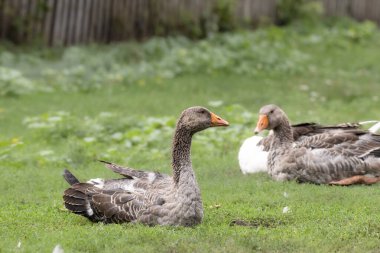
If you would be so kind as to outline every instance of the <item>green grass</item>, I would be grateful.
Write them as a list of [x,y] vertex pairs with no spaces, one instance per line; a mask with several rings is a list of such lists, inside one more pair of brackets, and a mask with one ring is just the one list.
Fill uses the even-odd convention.
[[[298,50],[308,55],[304,70],[289,73],[282,71],[266,71],[248,75],[232,73],[185,73],[158,84],[148,79],[144,85],[105,86],[87,93],[58,91],[50,93],[36,92],[16,97],[0,97],[0,112],[0,246],[1,252],[49,252],[59,243],[66,252],[248,252],[252,251],[271,252],[376,252],[380,250],[380,186],[336,187],[274,182],[265,174],[244,176],[240,173],[237,161],[237,153],[242,140],[251,135],[260,106],[274,102],[284,108],[293,122],[312,121],[326,123],[380,119],[379,101],[380,97],[379,41],[369,43],[351,43],[349,48],[322,44],[299,46]],[[164,137],[151,140],[147,146],[136,143],[127,149],[122,142],[129,137],[127,130],[139,124],[146,125],[148,116],[176,118],[185,107],[203,104],[231,122],[231,130],[223,129],[207,130],[195,136],[192,151],[193,165],[201,188],[205,211],[204,223],[194,228],[146,227],[139,225],[112,225],[94,224],[65,210],[62,201],[62,193],[67,186],[61,175],[64,168],[69,168],[82,180],[95,177],[116,177],[93,158],[103,158],[106,150],[111,147],[119,149],[108,153],[107,159],[136,168],[149,168],[170,174],[170,138],[172,129],[159,128]],[[25,118],[41,115],[50,116],[58,111],[65,111],[71,114],[66,123],[47,130],[32,130],[22,123]],[[86,116],[107,129],[96,131],[82,126]],[[234,219],[250,221],[253,227],[229,226]],[[120,143],[107,135],[118,131],[126,136]],[[117,116],[104,121],[99,117],[99,112],[111,112]],[[211,107],[208,102],[217,100],[224,101],[221,107]],[[90,135],[97,137],[95,142],[85,143],[82,138]],[[54,157],[39,155],[42,150],[53,150]],[[247,119],[239,118],[245,110],[254,115]],[[290,213],[281,213],[285,205],[290,208]],[[11,148],[12,143],[24,142]],[[113,50],[106,46],[101,50]],[[211,147],[204,147],[209,141]],[[238,109],[231,105],[241,105]]]

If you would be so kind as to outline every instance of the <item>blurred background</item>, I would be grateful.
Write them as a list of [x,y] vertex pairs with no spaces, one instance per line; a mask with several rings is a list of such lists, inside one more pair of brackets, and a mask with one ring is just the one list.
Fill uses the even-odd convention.
[[0,39],[20,44],[32,42],[50,46],[84,44],[93,42],[104,43],[137,39],[138,40],[146,39],[153,36],[184,35],[191,38],[204,38],[213,33],[230,31],[243,28],[254,28],[261,25],[270,24],[284,25],[301,18],[315,18],[320,15],[331,16],[348,16],[360,21],[369,20],[380,23],[380,2],[375,0],[233,0],[135,0],[0,0]]
[[[85,115],[97,115],[103,111],[113,111],[119,114],[165,116],[178,114],[182,109],[197,104],[216,108],[230,113],[237,121],[250,127],[255,124],[257,110],[264,104],[276,103],[284,107],[295,121],[311,121],[332,123],[380,118],[380,114],[373,104],[379,102],[380,86],[380,33],[378,27],[380,20],[380,1],[374,0],[154,0],[0,0],[0,98],[0,124],[5,132],[24,131],[29,116],[52,114],[62,111],[77,114],[79,120]],[[244,133],[239,130],[244,135],[252,134],[249,127]]]

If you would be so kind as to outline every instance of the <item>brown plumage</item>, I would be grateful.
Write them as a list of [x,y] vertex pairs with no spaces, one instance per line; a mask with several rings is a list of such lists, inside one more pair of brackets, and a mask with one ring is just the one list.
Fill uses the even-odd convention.
[[102,161],[108,168],[124,177],[124,178],[106,180],[102,179],[93,179],[85,183],[80,183],[69,171],[65,170],[64,177],[71,187],[65,190],[63,198],[67,209],[75,213],[86,217],[92,221],[108,223],[139,222],[148,225],[169,225],[192,226],[199,224],[203,217],[203,207],[200,192],[191,163],[190,154],[192,135],[209,127],[220,126],[228,126],[229,123],[202,107],[191,107],[182,112],[177,124],[173,140],[172,161],[173,176],[166,175],[156,172],[146,172],[123,167],[108,162]]
[[[306,137],[314,136],[317,138],[318,135],[323,133],[326,134],[333,134],[337,132],[347,131],[350,130],[359,129],[360,125],[359,123],[344,123],[336,125],[322,125],[315,123],[301,123],[299,124],[291,125],[293,140],[299,142],[303,142],[305,136]],[[271,134],[264,138],[258,145],[263,145],[265,151],[270,151],[270,145],[275,135]]]
[[[339,184],[343,184],[342,180],[356,176],[362,176],[369,174],[376,176],[380,176],[380,135],[372,134],[367,131],[357,129],[345,130],[338,129],[334,131],[329,131],[316,135],[302,137],[299,141],[295,142],[292,128],[286,115],[278,106],[272,105],[268,105],[261,108],[259,120],[256,131],[260,131],[264,129],[269,129],[273,130],[273,136],[271,140],[268,161],[268,172],[275,180],[296,180],[300,182],[308,182],[320,184],[334,183]],[[343,181],[345,182],[356,183],[367,179],[364,177],[355,177],[355,179]],[[377,180],[367,180],[372,183]]]

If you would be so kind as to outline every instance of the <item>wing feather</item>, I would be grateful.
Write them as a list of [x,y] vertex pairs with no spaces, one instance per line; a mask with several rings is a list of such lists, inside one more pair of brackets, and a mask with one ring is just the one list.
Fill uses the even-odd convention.
[[136,220],[139,211],[146,208],[146,205],[143,196],[138,194],[124,191],[99,191],[99,193],[93,195],[91,199],[91,206],[95,211],[96,214],[103,222],[108,223],[114,222],[118,223],[125,222],[130,222]]
[[123,167],[119,165],[109,162],[101,160],[98,160],[103,163],[104,163],[106,167],[114,172],[119,174],[129,179],[140,178],[147,178],[151,172],[147,172],[139,170],[137,170],[127,167]]

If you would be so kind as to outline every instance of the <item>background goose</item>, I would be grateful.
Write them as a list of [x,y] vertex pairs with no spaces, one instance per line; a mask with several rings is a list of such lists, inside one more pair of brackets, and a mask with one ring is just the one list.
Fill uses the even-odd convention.
[[[272,136],[272,132],[266,137],[255,135],[245,139],[239,150],[238,157],[239,164],[241,172],[244,174],[250,173],[265,172],[267,171],[267,163],[269,151],[270,144]],[[292,126],[294,141],[298,141],[303,138],[301,137],[314,135],[330,131],[339,130],[337,129],[346,130],[358,129],[364,125],[373,124],[368,130],[370,132],[375,133],[380,130],[380,121],[365,121],[357,123],[345,123],[337,125],[331,126],[325,126],[314,123],[303,123]]]
[[[316,135],[302,137],[302,141],[294,142],[293,130],[285,113],[277,105],[268,105],[260,108],[259,119],[255,132],[259,132],[265,129],[273,130],[273,136],[271,140],[268,158],[268,172],[275,180],[290,180],[294,179],[300,182],[310,182],[320,184],[337,184],[346,185],[356,183],[364,183],[368,184],[380,181],[380,163],[380,135],[370,133],[359,129],[345,130],[338,129],[333,131],[329,131]],[[368,174],[378,177],[376,178],[365,176]]]
[[209,127],[222,126],[228,126],[228,122],[202,107],[192,107],[183,111],[178,121],[173,139],[172,156],[172,162],[173,176],[152,172],[139,171],[129,168],[125,168],[112,163],[104,162],[107,168],[125,177],[124,178],[107,180],[101,179],[93,179],[85,183],[80,183],[69,171],[65,170],[64,177],[71,187],[65,190],[63,198],[67,209],[75,213],[86,217],[92,221],[96,222],[100,221],[106,223],[139,222],[149,225],[172,225],[191,226],[201,223],[203,216],[203,209],[200,192],[191,163],[190,154],[192,135]]

